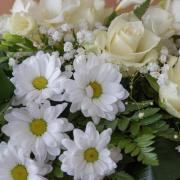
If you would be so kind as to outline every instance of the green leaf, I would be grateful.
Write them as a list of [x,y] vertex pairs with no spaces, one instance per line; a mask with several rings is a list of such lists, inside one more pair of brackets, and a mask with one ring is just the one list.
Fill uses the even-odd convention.
[[155,178],[154,172],[152,166],[136,165],[133,170],[132,173],[137,180],[159,180]]
[[122,131],[125,131],[128,127],[130,120],[128,118],[124,117],[125,118],[119,119],[118,124],[118,129]]
[[157,92],[159,92],[159,86],[156,79],[151,76],[152,75],[146,74],[145,77],[148,82],[153,89]]
[[153,171],[156,178],[156,180],[178,180],[180,177],[180,172],[179,168],[180,162],[180,155],[175,149],[175,148],[177,145],[173,142],[168,140],[162,139],[158,139],[156,143],[156,150],[159,158],[160,164],[160,166],[154,167],[153,166]]
[[111,23],[118,15],[114,10],[111,15],[105,20],[105,25],[108,26],[111,24]]
[[9,101],[13,95],[14,91],[14,86],[10,81],[9,79],[1,69],[0,70],[0,86],[1,84],[0,93],[0,103],[3,103]]
[[29,51],[33,51],[37,50],[37,48],[33,46],[33,42],[30,40],[24,37],[17,35],[8,33],[4,33],[6,34],[3,34],[3,39],[2,44],[8,46],[16,45],[17,47],[21,47],[21,48],[29,50]]
[[108,121],[104,119],[102,119],[98,125],[95,127],[100,131],[104,130],[104,128],[110,128],[114,131],[116,129],[119,119],[116,119],[112,121]]
[[134,178],[125,172],[123,171],[119,171],[121,172],[117,172],[108,177],[108,179],[113,180],[134,180]]
[[64,175],[60,168],[61,167],[55,166],[53,170],[53,175],[58,178],[60,178],[64,177]]
[[7,57],[0,57],[0,64],[5,62],[10,58]]
[[118,146],[122,149],[124,149],[124,152],[127,153],[131,154],[132,157],[137,156],[137,160],[142,162],[143,164],[155,166],[156,165],[158,165],[157,154],[153,152],[155,148],[151,146],[154,142],[154,140],[155,136],[151,134],[144,134],[140,135],[137,135],[139,136],[134,138],[132,137],[120,135],[122,136],[119,138],[119,142]]
[[145,2],[143,3],[134,10],[134,13],[140,20],[143,15],[144,15],[150,4],[151,0],[145,0]]
[[151,134],[144,134],[140,136],[135,139],[135,142],[140,143],[143,141],[148,141],[154,139],[155,136]]
[[128,114],[131,112],[140,110],[148,107],[153,105],[153,101],[144,101],[140,102],[135,102],[137,103],[133,102],[132,102],[126,105],[126,108],[124,112],[119,115],[123,114],[127,115]]
[[[136,112],[130,119],[133,120],[143,119],[153,115],[160,111],[160,109],[158,108],[146,108],[148,109],[143,109]],[[141,117],[138,115],[143,114],[143,116]]]
[[152,124],[162,119],[162,115],[160,114],[157,114],[153,115],[142,120],[140,122],[141,125],[144,126]]
[[132,135],[137,135],[140,129],[140,124],[137,122],[133,122],[132,124],[131,122],[130,131]]

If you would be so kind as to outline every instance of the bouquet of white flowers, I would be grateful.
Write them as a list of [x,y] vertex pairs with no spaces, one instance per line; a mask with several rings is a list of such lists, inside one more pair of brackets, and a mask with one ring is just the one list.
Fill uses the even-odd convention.
[[[122,0],[114,9],[106,6],[105,0],[42,0],[38,2],[31,0],[16,0],[9,15],[0,16],[0,180],[54,180],[58,179],[91,180],[174,180],[180,178],[180,173],[178,165],[180,165],[179,145],[180,139],[180,21],[180,0],[163,0],[153,6],[150,0]],[[134,4],[134,9],[127,12],[123,10]]]

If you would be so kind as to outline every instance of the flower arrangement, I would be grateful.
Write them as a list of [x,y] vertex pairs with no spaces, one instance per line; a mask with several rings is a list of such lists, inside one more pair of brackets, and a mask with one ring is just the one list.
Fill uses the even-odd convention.
[[[180,0],[163,0],[153,6],[150,0],[121,0],[114,9],[106,6],[105,0],[42,0],[38,2],[31,0],[16,0],[9,15],[0,16],[0,165],[0,180],[48,180],[64,179],[87,180],[100,180],[104,179],[111,180],[174,180],[180,178],[180,174],[178,164],[180,164],[179,146],[180,136],[180,32]],[[124,9],[134,4],[132,10],[124,12]]]

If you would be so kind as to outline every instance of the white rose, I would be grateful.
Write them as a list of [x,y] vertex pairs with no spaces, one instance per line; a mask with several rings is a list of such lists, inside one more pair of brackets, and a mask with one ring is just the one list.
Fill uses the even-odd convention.
[[141,4],[145,2],[145,0],[121,0],[116,9],[116,11],[120,11],[119,10],[127,8],[128,6]]
[[111,24],[108,30],[107,35],[106,51],[110,54],[111,58],[110,58],[112,63],[121,64],[122,64],[128,67],[140,67],[153,60],[157,60],[157,53],[154,49],[158,44],[160,40],[160,38],[156,35],[148,30],[144,28],[142,22],[135,17],[130,14],[124,14],[126,15],[121,15],[114,19]]
[[175,34],[174,22],[174,18],[172,14],[166,10],[161,8],[162,7],[155,6],[153,6],[148,9],[143,17],[142,16],[143,23],[145,27],[153,32],[159,36],[165,39],[169,38],[170,37]]
[[34,8],[32,13],[36,18],[40,24],[44,23],[45,24],[56,24],[64,22],[65,19],[64,18],[65,13],[73,11],[76,7],[77,8],[80,3],[79,0],[44,0],[40,0],[40,1],[35,8]]
[[32,0],[15,0],[15,1],[11,10],[12,14],[14,14],[20,12],[24,12],[28,13],[30,10],[31,9],[37,4]]
[[40,0],[39,4],[34,9],[32,14],[39,20],[39,23],[50,24],[60,24],[65,22],[68,23],[73,23],[77,24],[77,23],[85,20],[86,21],[91,25],[95,23],[96,22],[103,22],[106,17],[112,12],[109,8],[105,8],[105,0],[90,0],[92,1],[86,0]]
[[176,34],[179,34],[180,36],[180,1],[178,0],[172,0],[169,7],[170,12],[174,15],[175,19],[175,25],[174,25],[176,30]]
[[103,30],[95,30],[93,33],[93,42],[91,43],[85,44],[83,45],[87,51],[95,52],[96,53],[100,53],[104,51],[105,49],[107,38],[107,32]]
[[12,15],[8,20],[8,28],[10,33],[25,36],[31,33],[34,28],[35,24],[33,18],[29,15],[26,13],[16,13]]
[[107,17],[112,13],[112,9],[110,8],[106,8],[105,5],[105,0],[86,0],[80,0],[80,3],[76,10],[73,10],[75,11],[69,13],[68,21],[71,23],[75,23],[75,24],[82,21],[87,21],[90,25],[94,25],[97,22],[101,22],[103,23],[106,17]]
[[168,80],[164,84],[160,86],[159,94],[161,103],[162,103],[164,107],[167,111],[169,113],[174,116],[178,118],[180,118],[180,70],[179,72],[180,66],[180,57],[177,62],[176,60],[176,65],[171,67],[168,73]]

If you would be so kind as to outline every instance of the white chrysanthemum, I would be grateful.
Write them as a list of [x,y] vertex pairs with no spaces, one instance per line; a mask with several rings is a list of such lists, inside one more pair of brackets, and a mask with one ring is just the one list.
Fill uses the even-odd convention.
[[10,142],[25,149],[33,152],[37,156],[46,159],[47,155],[49,154],[53,156],[56,156],[60,154],[61,143],[62,139],[67,138],[66,132],[73,130],[73,124],[69,123],[67,119],[63,118],[57,118],[63,111],[66,106],[66,104],[59,105],[55,106],[50,106],[49,102],[39,106],[37,104],[33,104],[27,108],[14,109],[5,115],[5,119],[9,122],[2,127],[2,131],[8,136],[10,137]]
[[64,139],[62,143],[67,149],[60,157],[60,161],[61,159],[62,163],[61,169],[68,174],[74,176],[74,180],[99,180],[100,178],[113,172],[113,171],[116,167],[116,165],[110,156],[111,154],[110,152],[107,148],[107,144],[109,143],[111,136],[112,130],[110,129],[104,130],[100,135],[99,133],[92,122],[89,122],[86,127],[86,128],[85,132],[82,131],[76,128],[73,132],[74,137],[74,141],[73,141],[69,139]]
[[24,104],[34,101],[38,102],[38,103],[45,99],[53,99],[58,100],[57,97],[61,98],[61,94],[63,91],[63,86],[62,84],[64,80],[64,78],[61,74],[61,69],[60,71],[61,64],[59,58],[54,54],[51,55],[47,53],[47,54],[40,52],[35,55],[36,56],[31,56],[31,57],[25,60],[19,65],[14,67],[13,72],[13,76],[12,81],[16,88],[15,93],[16,97],[22,99]]
[[52,167],[51,166],[47,164],[43,164],[37,161],[33,160],[30,159],[28,154],[23,151],[23,149],[20,149],[16,147],[11,144],[7,144],[3,142],[0,145],[0,179],[3,180],[47,180],[44,176],[49,173],[52,169]]
[[68,96],[67,100],[72,102],[71,108],[71,112],[75,112],[81,110],[85,117],[92,117],[95,123],[99,122],[100,118],[104,118],[108,120],[114,120],[117,113],[125,110],[125,107],[121,100],[128,98],[128,93],[123,87],[120,83],[122,76],[116,68],[111,64],[103,63],[102,56],[96,56],[91,54],[87,56],[87,60],[84,58],[80,58],[76,57],[74,64],[75,73],[74,74],[74,80],[66,80],[65,85],[66,95]]

